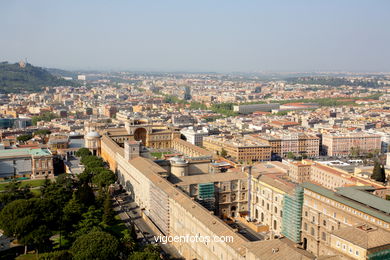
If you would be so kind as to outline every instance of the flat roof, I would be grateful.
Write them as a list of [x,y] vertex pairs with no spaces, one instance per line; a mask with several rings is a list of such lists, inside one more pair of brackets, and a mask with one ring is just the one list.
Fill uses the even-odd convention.
[[0,150],[0,158],[5,157],[11,157],[36,156],[50,156],[51,154],[47,149],[35,148],[23,148],[21,149],[10,149]]
[[[390,232],[376,227],[372,227],[364,225],[360,225],[352,227],[345,227],[338,230],[333,231],[332,234],[333,235],[350,242],[359,246],[360,247],[367,249],[375,248],[381,246],[386,246],[390,249]],[[368,228],[363,228],[366,226]]]
[[[339,187],[341,188],[336,188],[336,193],[348,198],[349,198],[361,203],[377,209],[386,213],[386,214],[390,214],[390,202],[374,195],[368,192],[361,188],[357,189],[353,187]],[[367,188],[372,190],[373,187],[367,187]]]
[[[343,204],[377,218],[382,220],[388,223],[390,223],[390,216],[382,211],[378,210],[376,205],[364,205],[361,203],[356,201],[352,198],[348,198],[344,196],[337,194],[337,193],[327,189],[315,184],[306,182],[306,183],[301,184],[302,188],[308,189],[314,192],[331,199]],[[384,201],[381,203],[390,203],[387,201],[382,199],[380,199]]]
[[227,172],[223,173],[215,173],[194,175],[188,176],[182,176],[177,178],[181,181],[174,183],[180,186],[181,186],[193,184],[210,183],[229,181],[242,179],[246,179],[248,178],[246,174],[241,172]]

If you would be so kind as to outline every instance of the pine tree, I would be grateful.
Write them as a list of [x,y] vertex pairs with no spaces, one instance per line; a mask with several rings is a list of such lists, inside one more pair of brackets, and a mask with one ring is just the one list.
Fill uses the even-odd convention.
[[107,196],[104,202],[104,203],[103,222],[108,225],[112,224],[115,221],[114,214],[112,207],[112,202],[110,197],[107,193]]

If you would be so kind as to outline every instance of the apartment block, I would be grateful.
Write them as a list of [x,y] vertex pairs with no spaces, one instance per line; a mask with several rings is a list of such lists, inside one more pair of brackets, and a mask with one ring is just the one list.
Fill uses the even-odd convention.
[[278,155],[283,158],[287,157],[289,153],[293,153],[295,155],[304,155],[311,158],[319,156],[320,140],[319,136],[301,133],[285,133],[281,132],[283,133],[263,134],[255,135],[254,137],[261,140],[265,141],[271,146],[273,154]]
[[363,186],[372,186],[376,188],[385,188],[383,184],[376,182],[372,180],[358,177],[340,169],[319,163],[320,162],[313,162],[310,166],[310,181],[318,184],[328,189],[334,190],[339,187],[350,186],[354,185]]
[[322,138],[322,145],[328,156],[347,156],[354,152],[364,154],[371,152],[377,151],[381,151],[381,136],[379,135],[367,133],[335,133],[331,134],[324,134]]
[[266,161],[271,160],[271,146],[263,141],[252,138],[246,137],[234,137],[214,136],[210,136],[203,139],[203,146],[207,149],[216,153],[221,154],[224,149],[227,153],[227,155],[231,156],[235,160],[239,162],[258,161]]

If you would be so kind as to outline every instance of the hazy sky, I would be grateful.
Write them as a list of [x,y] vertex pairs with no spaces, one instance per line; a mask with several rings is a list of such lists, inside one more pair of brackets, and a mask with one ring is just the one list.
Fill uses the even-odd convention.
[[165,0],[104,0],[46,0],[0,0],[0,60],[16,61],[27,58],[30,63],[42,66],[70,69],[106,69],[184,71],[382,71],[390,72],[390,1],[369,0],[365,1],[351,0],[266,1],[224,0],[179,0],[175,1]]

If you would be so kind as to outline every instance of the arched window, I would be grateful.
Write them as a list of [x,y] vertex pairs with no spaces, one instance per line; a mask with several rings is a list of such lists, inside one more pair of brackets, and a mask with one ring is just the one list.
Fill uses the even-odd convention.
[[278,229],[277,228],[277,222],[278,221],[274,220],[274,230]]
[[313,235],[314,237],[315,231],[313,227],[311,229],[311,235]]

